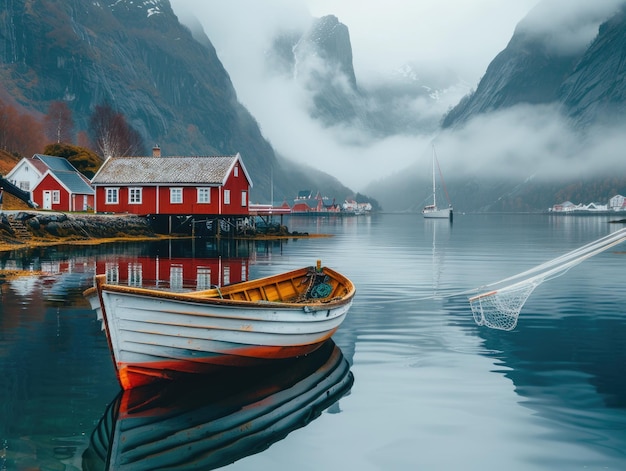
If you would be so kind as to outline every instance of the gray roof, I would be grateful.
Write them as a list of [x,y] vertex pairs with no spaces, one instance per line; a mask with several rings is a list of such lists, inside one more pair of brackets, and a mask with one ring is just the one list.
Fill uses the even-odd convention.
[[53,172],[64,171],[68,171],[77,172],[76,168],[72,166],[70,162],[66,159],[62,157],[51,156],[42,154],[36,154],[32,157],[38,159],[45,163]]
[[[107,159],[103,165],[91,181],[92,185],[105,184],[213,184],[219,185],[224,183],[230,170],[240,155],[230,156],[203,156],[181,157],[114,157]],[[248,175],[244,168],[244,174]]]
[[88,180],[78,172],[76,168],[66,159],[62,157],[52,156],[41,154],[35,154],[32,158],[42,162],[48,167],[49,171],[60,183],[66,187],[69,192],[75,194],[92,195],[95,193]]
[[81,194],[92,195],[95,193],[93,189],[85,179],[79,174],[75,171],[58,171],[52,172],[55,177],[72,193],[77,194]]

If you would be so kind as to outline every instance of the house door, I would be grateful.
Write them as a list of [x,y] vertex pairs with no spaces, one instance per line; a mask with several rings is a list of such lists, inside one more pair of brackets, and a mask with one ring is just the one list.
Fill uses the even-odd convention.
[[48,209],[48,210],[52,209],[52,192],[50,191],[43,191],[43,209]]

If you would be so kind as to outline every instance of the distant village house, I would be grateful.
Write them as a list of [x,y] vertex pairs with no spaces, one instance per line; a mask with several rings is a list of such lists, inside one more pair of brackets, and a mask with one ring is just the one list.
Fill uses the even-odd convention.
[[616,195],[609,199],[609,208],[612,210],[618,211],[622,210],[626,210],[626,199],[624,196],[620,195]]
[[549,210],[550,212],[561,213],[576,213],[580,212],[584,213],[626,211],[626,198],[621,195],[615,195],[609,199],[608,205],[595,202],[584,204],[575,204],[570,201],[565,201],[565,202],[553,205]]
[[336,204],[334,200],[330,201],[328,198],[324,197],[318,192],[315,197],[312,197],[312,192],[309,190],[301,190],[298,194],[290,211],[295,214],[312,213],[339,213],[341,210],[341,205]]

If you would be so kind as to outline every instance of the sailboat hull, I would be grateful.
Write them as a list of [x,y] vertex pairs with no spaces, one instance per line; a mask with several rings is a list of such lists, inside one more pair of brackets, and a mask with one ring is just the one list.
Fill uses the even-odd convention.
[[435,208],[425,208],[422,212],[424,218],[441,219],[447,219],[452,220],[453,214],[452,208],[445,208],[441,209]]

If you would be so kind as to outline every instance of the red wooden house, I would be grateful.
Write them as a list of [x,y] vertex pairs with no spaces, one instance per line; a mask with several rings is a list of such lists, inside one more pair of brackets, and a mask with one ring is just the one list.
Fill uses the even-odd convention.
[[94,197],[93,192],[89,186],[88,180],[77,172],[56,172],[48,170],[42,179],[32,191],[33,200],[39,204],[42,209],[58,210],[63,211],[87,211],[94,205]]
[[31,158],[23,158],[5,177],[12,183],[23,190],[30,192],[32,201],[42,209],[64,211],[85,211],[94,206],[94,192],[88,179],[84,176],[65,158],[40,154],[36,154]]
[[156,146],[151,157],[109,157],[90,182],[95,190],[95,212],[104,213],[128,213],[140,215],[201,215],[242,217],[249,215],[249,193],[252,182],[239,153],[227,156],[161,157],[160,149]]

